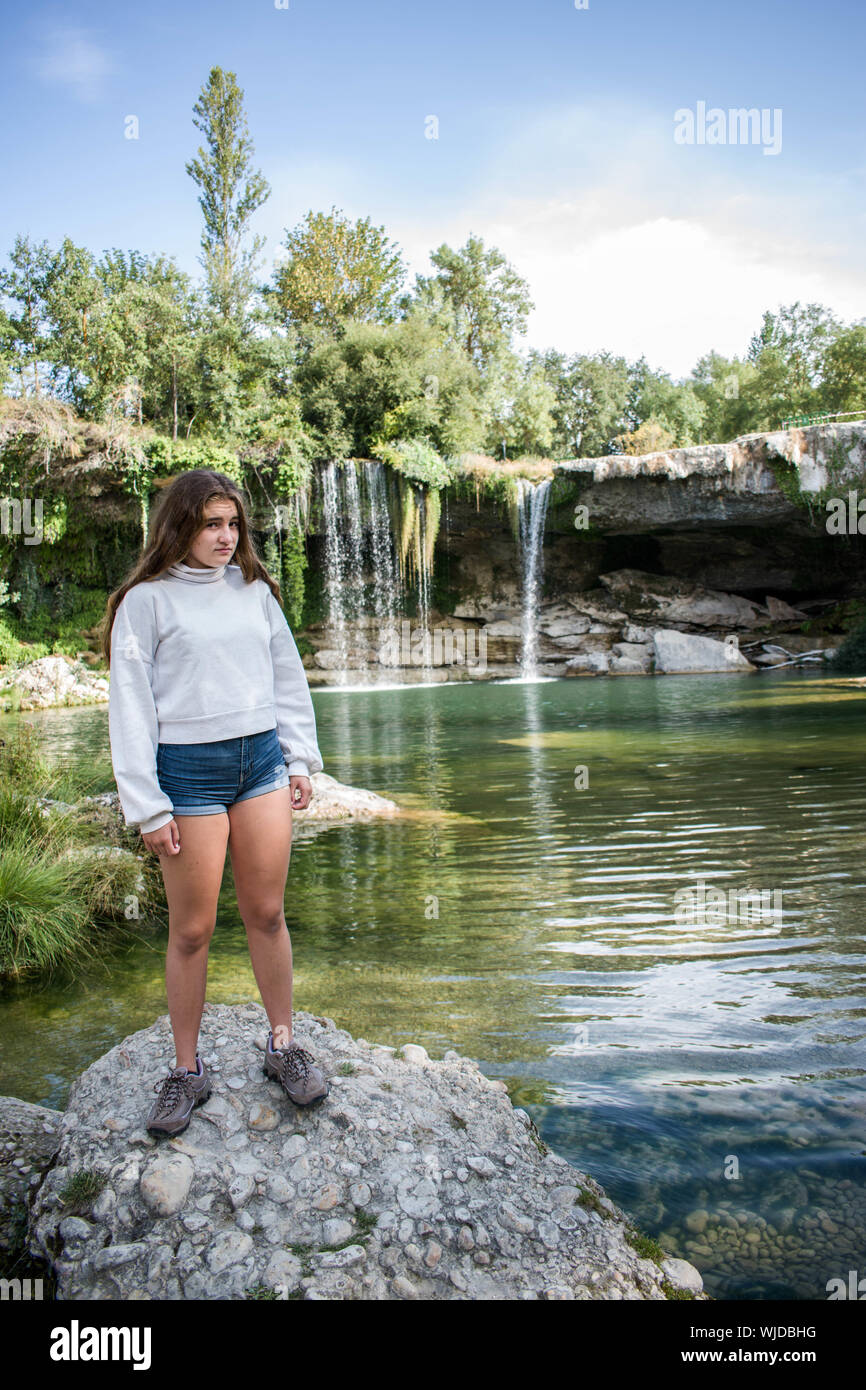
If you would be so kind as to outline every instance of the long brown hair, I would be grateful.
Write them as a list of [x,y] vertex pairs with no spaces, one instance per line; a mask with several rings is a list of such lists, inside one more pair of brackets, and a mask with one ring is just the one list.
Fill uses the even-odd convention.
[[247,583],[259,578],[268,585],[278,602],[282,602],[279,586],[266,569],[256,552],[250,536],[245,503],[240,489],[229,476],[207,469],[194,469],[176,476],[166,486],[151,517],[148,540],[140,557],[118,588],[110,594],[100,633],[100,645],[106,663],[110,666],[111,652],[111,633],[117,608],[129,589],[136,584],[157,579],[174,563],[182,562],[207,519],[205,510],[209,501],[226,499],[235,505],[238,516],[238,542],[231,561],[238,564]]

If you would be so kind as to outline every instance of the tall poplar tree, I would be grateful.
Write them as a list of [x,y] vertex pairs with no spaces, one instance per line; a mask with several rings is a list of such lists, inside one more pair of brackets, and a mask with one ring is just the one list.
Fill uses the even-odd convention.
[[194,124],[203,133],[205,144],[199,147],[196,157],[186,163],[186,170],[200,188],[199,202],[204,218],[202,257],[211,302],[224,323],[243,324],[254,285],[254,272],[265,238],[255,235],[246,246],[251,217],[270,195],[270,186],[260,171],[252,168],[253,145],[243,112],[243,95],[234,73],[213,67],[194,107]]

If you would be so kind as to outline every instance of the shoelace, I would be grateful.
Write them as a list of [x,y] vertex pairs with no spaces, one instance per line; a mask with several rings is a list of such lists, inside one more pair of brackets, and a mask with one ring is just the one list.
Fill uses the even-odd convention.
[[155,1092],[162,1091],[158,1113],[166,1114],[171,1112],[179,1102],[182,1093],[188,1096],[192,1094],[191,1079],[188,1074],[184,1075],[172,1072],[169,1076],[156,1083],[153,1088]]
[[280,1059],[278,1064],[281,1075],[287,1079],[292,1078],[306,1080],[309,1075],[309,1069],[314,1060],[311,1054],[297,1044],[287,1049],[277,1049]]

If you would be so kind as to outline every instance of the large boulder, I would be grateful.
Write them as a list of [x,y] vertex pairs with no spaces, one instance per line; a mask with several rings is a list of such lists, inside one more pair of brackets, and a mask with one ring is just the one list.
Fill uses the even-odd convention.
[[730,629],[750,629],[769,620],[758,604],[737,595],[713,590],[666,575],[655,575],[632,569],[624,569],[599,576],[613,597],[627,612],[630,618],[663,626],[706,627]]
[[57,1161],[37,1194],[31,1215],[30,1247],[34,1256],[51,1261],[61,1299],[236,1299],[253,1296],[318,1299],[606,1299],[661,1300],[696,1277],[696,1270],[662,1267],[638,1254],[627,1239],[634,1228],[594,1181],[547,1148],[525,1111],[512,1107],[503,1082],[486,1078],[475,1064],[452,1051],[433,1061],[422,1046],[405,1044],[400,1053],[354,1038],[328,1019],[295,1012],[294,1033],[330,1079],[330,1095],[310,1109],[298,1108],[261,1070],[267,1020],[260,1004],[207,1006],[199,1046],[213,1077],[213,1091],[180,1137],[157,1140],[143,1128],[154,1085],[174,1058],[167,1017],[121,1042],[91,1065],[71,1088]]
[[656,673],[685,673],[751,671],[757,669],[743,655],[736,645],[722,642],[705,636],[661,629],[655,632],[653,646]]
[[0,709],[7,711],[15,707],[26,711],[57,706],[67,706],[107,702],[109,697],[109,684],[106,678],[95,675],[83,662],[63,656],[45,656],[0,677]]
[[29,1202],[54,1156],[60,1142],[62,1117],[59,1112],[10,1097],[0,1097],[0,1272],[4,1275],[11,1269],[22,1253],[26,1234]]
[[[402,814],[402,809],[396,802],[371,791],[342,783],[328,774],[318,772],[311,775],[313,794],[310,804],[306,809],[293,811],[293,838],[308,838],[335,824],[395,817]],[[82,798],[75,806],[76,813],[84,819],[108,828],[124,824],[117,792],[107,792]],[[66,804],[41,796],[38,801],[43,814],[49,814],[54,809],[65,811],[73,809]],[[73,850],[72,854],[125,855],[129,851],[98,849]]]

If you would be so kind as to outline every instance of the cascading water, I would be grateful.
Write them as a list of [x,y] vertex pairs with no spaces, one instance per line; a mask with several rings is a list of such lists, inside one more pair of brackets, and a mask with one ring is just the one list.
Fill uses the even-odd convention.
[[389,481],[384,463],[377,461],[347,461],[341,466],[331,460],[320,471],[324,533],[325,585],[328,603],[329,646],[335,657],[332,679],[338,685],[370,678],[352,655],[353,640],[366,651],[375,684],[394,678],[387,665],[380,665],[378,655],[385,647],[399,651],[400,617],[403,607],[403,584],[396,557],[389,502]]
[[421,628],[424,634],[422,671],[425,676],[429,674],[432,668],[432,640],[430,635],[429,616],[430,608],[429,577],[424,558],[427,546],[427,497],[422,493],[417,500],[419,509],[416,558],[416,570],[418,581],[418,615]]
[[325,529],[325,584],[327,593],[332,647],[338,657],[338,668],[333,672],[336,684],[347,684],[349,649],[347,622],[347,576],[346,551],[342,529],[342,500],[336,463],[331,461],[323,469],[321,475]]
[[522,564],[522,645],[520,663],[523,679],[537,679],[537,652],[538,614],[543,574],[543,540],[551,480],[545,479],[536,484],[517,478],[517,498],[519,539]]
[[[397,642],[402,600],[402,592],[393,543],[384,463],[369,460],[365,465],[369,546],[373,577],[373,608],[376,630],[376,639],[380,645]],[[378,665],[377,678],[380,683],[388,679],[387,667]]]

